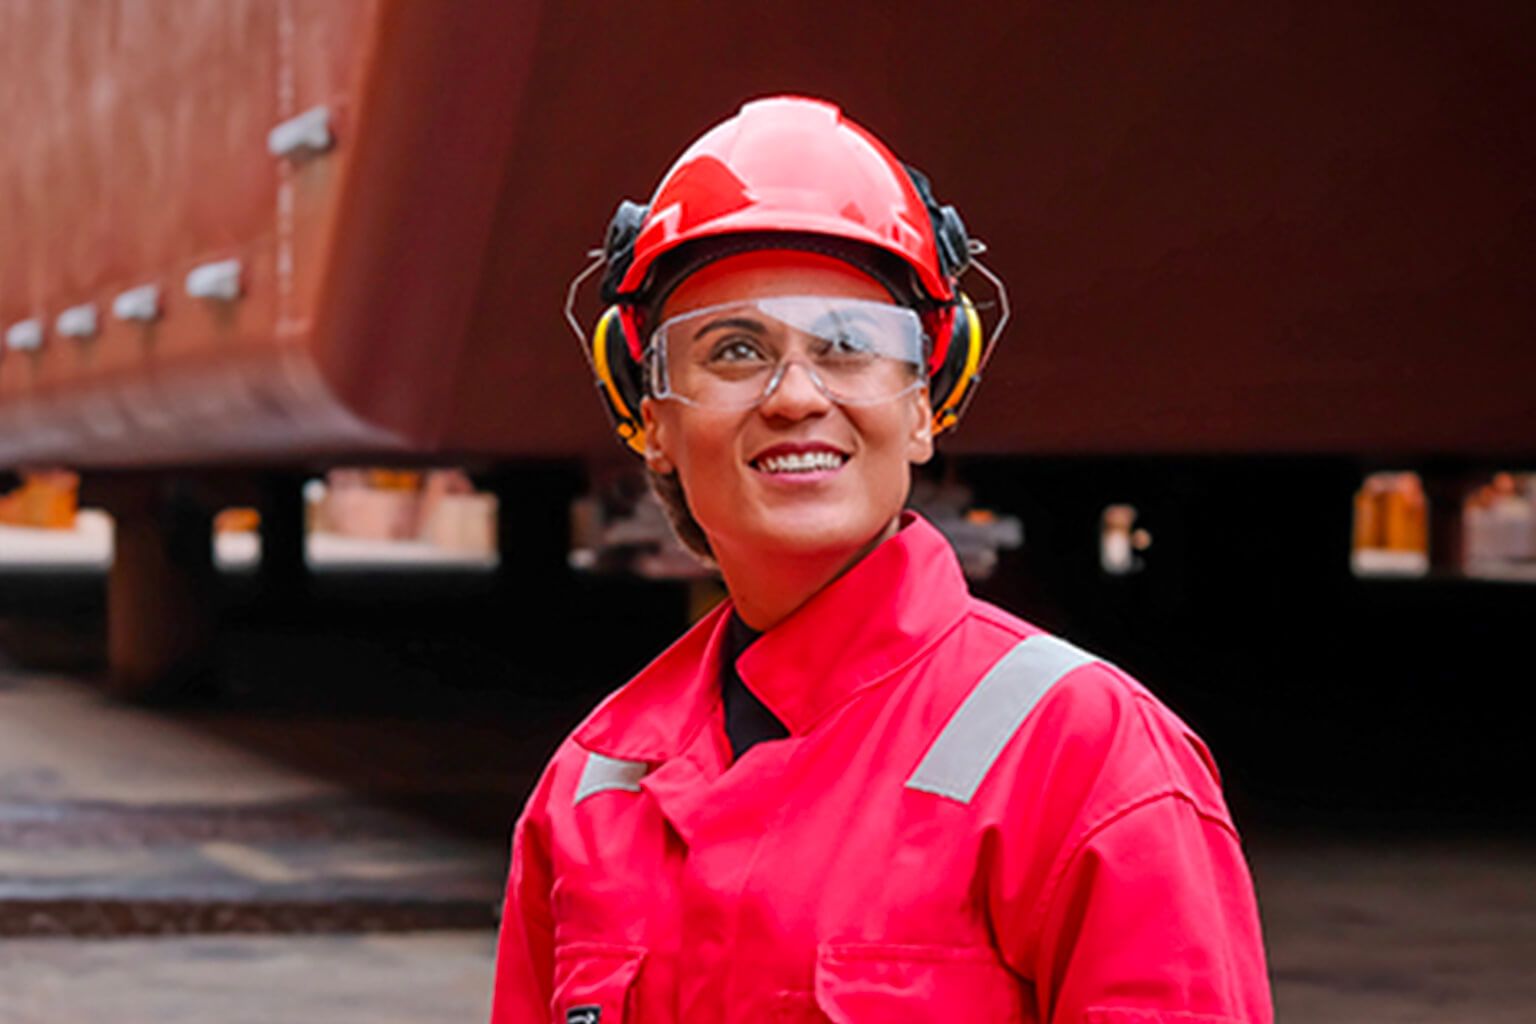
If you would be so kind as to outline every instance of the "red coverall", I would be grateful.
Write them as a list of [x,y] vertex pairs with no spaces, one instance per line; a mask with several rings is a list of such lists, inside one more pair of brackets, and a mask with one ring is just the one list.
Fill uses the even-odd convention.
[[745,1024],[933,1022],[1139,1024],[1269,1024],[1272,1013],[1253,887],[1210,755],[1191,730],[1125,673],[970,595],[953,552],[933,526],[918,518],[747,649],[736,664],[742,680],[790,730],[789,739],[758,744],[732,764],[723,725],[718,653],[730,607],[718,608],[603,704],[558,749],[517,824],[497,960],[492,1024]]

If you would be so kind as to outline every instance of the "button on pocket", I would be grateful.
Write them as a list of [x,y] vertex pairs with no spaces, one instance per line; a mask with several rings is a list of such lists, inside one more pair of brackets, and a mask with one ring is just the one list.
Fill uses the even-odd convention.
[[867,944],[830,944],[820,947],[815,972],[815,998],[817,1006],[835,1024],[937,1024],[941,1022],[984,1022],[988,1024],[1025,1024],[1024,1008],[1025,988],[989,948]]
[[632,1018],[629,1014],[633,991],[645,954],[645,949],[632,946],[586,942],[572,942],[555,946],[554,991],[551,1009],[553,1024],[620,1024]]

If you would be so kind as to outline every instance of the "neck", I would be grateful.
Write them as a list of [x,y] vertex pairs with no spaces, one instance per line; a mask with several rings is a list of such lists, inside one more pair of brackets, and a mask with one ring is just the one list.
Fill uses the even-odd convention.
[[763,633],[783,620],[855,565],[872,550],[898,532],[901,518],[897,516],[876,536],[856,550],[787,556],[779,551],[736,550],[716,544],[717,561],[737,614],[752,629]]

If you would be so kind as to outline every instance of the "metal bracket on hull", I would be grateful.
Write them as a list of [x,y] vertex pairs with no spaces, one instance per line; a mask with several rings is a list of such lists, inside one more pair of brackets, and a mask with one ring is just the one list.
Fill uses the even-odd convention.
[[150,284],[133,288],[119,294],[114,300],[112,307],[113,315],[120,320],[148,323],[158,319],[160,312],[160,295],[158,286]]
[[13,324],[5,333],[6,348],[17,351],[34,351],[42,347],[44,336],[44,326],[40,319],[29,319]]
[[60,335],[82,339],[92,337],[98,333],[98,316],[96,306],[90,302],[67,309],[60,313],[55,322],[56,329]]
[[231,301],[240,297],[242,268],[239,260],[225,260],[198,266],[188,273],[185,284],[187,294],[192,298],[225,301]]
[[335,139],[330,127],[330,111],[326,106],[319,106],[280,123],[270,131],[267,140],[268,151],[275,157],[293,159],[324,152],[333,147]]

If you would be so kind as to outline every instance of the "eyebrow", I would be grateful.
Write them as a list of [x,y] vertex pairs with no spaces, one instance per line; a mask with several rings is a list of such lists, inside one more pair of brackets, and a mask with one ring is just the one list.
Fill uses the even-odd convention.
[[741,316],[731,316],[713,319],[701,326],[693,335],[693,340],[698,340],[712,330],[731,327],[742,329],[758,334],[766,334],[766,328],[760,321]]

